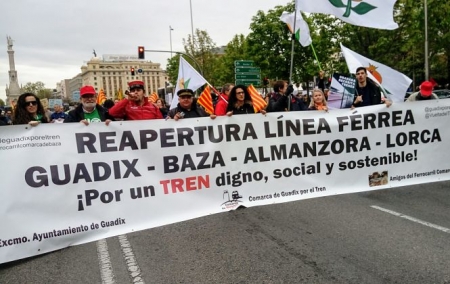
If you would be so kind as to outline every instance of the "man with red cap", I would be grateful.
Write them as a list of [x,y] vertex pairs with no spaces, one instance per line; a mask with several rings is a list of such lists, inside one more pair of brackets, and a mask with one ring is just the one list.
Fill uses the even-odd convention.
[[161,119],[163,118],[162,114],[157,106],[152,103],[145,95],[144,81],[133,81],[128,83],[129,87],[129,91],[127,99],[122,100],[117,103],[109,110],[109,114],[116,118],[127,120],[138,120],[157,119]]
[[429,81],[424,81],[420,86],[420,88],[419,92],[416,92],[410,95],[406,101],[409,102],[434,99],[439,99],[437,95],[432,92],[433,90],[433,85],[434,84]]
[[74,109],[69,112],[67,118],[62,122],[66,123],[75,122],[79,122],[88,125],[95,122],[104,122],[107,126],[113,119],[108,113],[107,109],[98,104],[97,103],[97,94],[93,86],[83,86],[80,90],[80,97],[81,103]]

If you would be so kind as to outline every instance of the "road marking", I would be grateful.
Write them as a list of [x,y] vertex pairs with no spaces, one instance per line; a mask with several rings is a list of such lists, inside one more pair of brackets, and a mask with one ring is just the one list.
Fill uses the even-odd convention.
[[113,284],[115,283],[113,270],[112,267],[109,253],[107,243],[105,239],[102,239],[96,242],[99,263],[102,282],[104,284]]
[[127,267],[129,272],[132,279],[132,283],[135,284],[145,284],[145,283],[141,276],[141,271],[139,267],[134,254],[132,250],[131,245],[128,241],[126,235],[120,235],[118,237],[122,251],[124,257],[127,264]]
[[372,208],[391,214],[395,216],[409,220],[423,225],[426,226],[442,231],[446,233],[450,233],[450,229],[448,228],[433,224],[410,216],[406,215],[390,210],[377,206],[373,205]]

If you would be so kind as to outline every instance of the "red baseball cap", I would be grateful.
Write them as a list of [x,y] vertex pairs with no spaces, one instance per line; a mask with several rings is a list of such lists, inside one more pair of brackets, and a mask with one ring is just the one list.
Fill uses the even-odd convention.
[[424,81],[420,86],[420,93],[422,96],[427,97],[431,95],[433,90],[433,83],[432,83],[429,81]]
[[88,86],[82,86],[84,87],[80,88],[80,96],[87,95],[87,94],[96,95],[96,92],[93,86],[86,85]]

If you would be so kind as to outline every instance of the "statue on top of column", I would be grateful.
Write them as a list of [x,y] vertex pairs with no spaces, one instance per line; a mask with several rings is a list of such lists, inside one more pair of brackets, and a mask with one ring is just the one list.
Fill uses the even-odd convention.
[[13,45],[13,41],[11,37],[9,36],[7,36],[7,41],[8,49],[12,49]]

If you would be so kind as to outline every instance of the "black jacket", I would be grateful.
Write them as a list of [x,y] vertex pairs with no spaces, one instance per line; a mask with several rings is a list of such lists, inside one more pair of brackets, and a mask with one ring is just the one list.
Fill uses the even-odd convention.
[[[68,116],[64,121],[64,123],[76,122],[80,122],[80,121],[85,119],[84,117],[84,113],[83,109],[82,104],[79,104],[76,108],[70,111],[69,110]],[[104,121],[108,119],[114,121],[114,117],[110,116],[107,109],[98,104],[97,103],[96,107],[100,116],[101,121]]]
[[253,114],[255,113],[254,108],[251,102],[245,102],[241,107],[237,108],[228,104],[226,112],[233,111],[233,115],[246,114]]
[[[373,81],[368,78],[367,77],[367,81],[366,85],[369,91],[369,95],[370,99],[369,105],[375,105],[383,103],[381,99],[381,92],[379,88]],[[360,103],[355,103],[356,97],[359,95],[363,95],[358,93],[358,82],[356,83],[355,92],[355,96],[353,104],[356,107],[364,106]]]
[[182,112],[184,113],[184,117],[182,118],[188,118],[205,117],[210,116],[200,107],[198,107],[196,103],[193,103],[191,109],[189,110],[182,108],[179,103],[176,108],[170,110],[167,115],[168,116],[171,118],[175,118],[174,117],[178,112]]
[[288,96],[284,95],[280,93],[274,93],[270,98],[268,106],[266,110],[268,112],[279,112],[286,111],[286,110],[288,107]]

